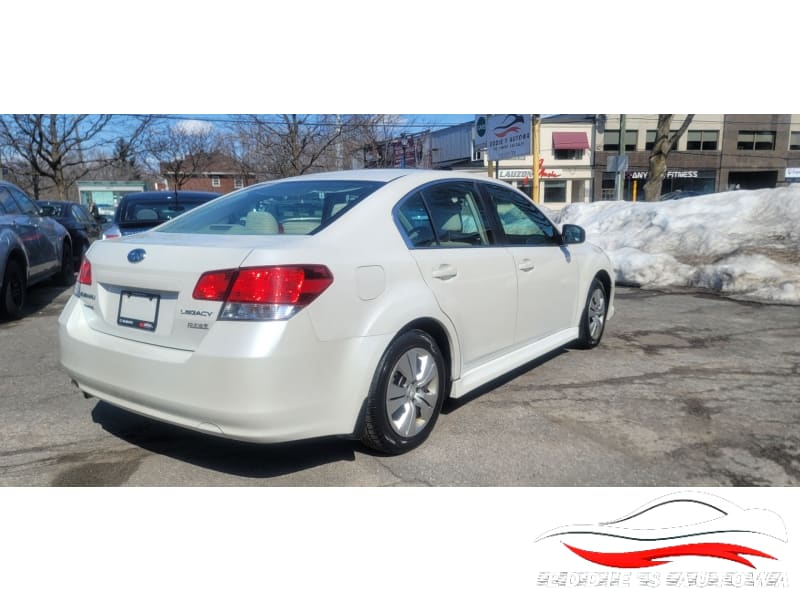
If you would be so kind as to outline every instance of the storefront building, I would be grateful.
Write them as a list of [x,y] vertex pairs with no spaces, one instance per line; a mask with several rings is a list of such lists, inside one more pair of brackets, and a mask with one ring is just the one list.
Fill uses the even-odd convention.
[[[703,193],[712,193],[719,190],[719,176],[721,164],[724,115],[695,115],[691,123],[668,156],[668,170],[662,184],[661,194],[680,191],[693,191]],[[625,154],[627,159],[622,200],[640,200],[644,198],[643,186],[647,179],[649,170],[648,162],[656,138],[658,119],[658,114],[627,114],[625,118]],[[596,159],[595,172],[595,185],[598,192],[592,200],[616,200],[616,173],[613,160],[620,155],[620,115],[598,115],[595,142]],[[672,120],[672,130],[677,131],[687,115],[675,114]]]
[[[550,208],[557,210],[570,203],[591,201],[592,195],[592,175],[593,155],[591,144],[593,133],[593,115],[559,115],[541,120],[539,136],[539,159],[536,167],[539,177],[539,202]],[[530,197],[533,197],[533,155],[499,161],[492,167],[496,177],[516,187]],[[487,172],[489,167],[488,158],[484,162]]]

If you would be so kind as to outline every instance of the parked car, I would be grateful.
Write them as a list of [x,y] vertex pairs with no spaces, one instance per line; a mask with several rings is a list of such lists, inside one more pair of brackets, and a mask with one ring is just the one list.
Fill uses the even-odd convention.
[[59,284],[70,285],[74,275],[71,239],[66,229],[55,220],[42,216],[38,207],[17,186],[5,181],[0,181],[0,318],[13,319],[20,316],[24,307],[27,289],[31,286],[53,276]]
[[130,193],[122,197],[117,205],[112,224],[103,231],[103,239],[125,236],[144,231],[172,219],[181,214],[220,196],[216,193],[191,191],[154,191]]
[[97,204],[98,213],[100,217],[102,222],[111,221],[115,213],[115,205],[111,204]]
[[707,192],[688,190],[676,190],[663,194],[658,200],[663,201],[675,200],[702,195],[703,195]]
[[37,204],[43,216],[50,217],[62,224],[68,231],[71,237],[75,269],[79,268],[83,256],[93,242],[101,238],[102,231],[100,223],[90,215],[86,207],[75,202],[63,201],[39,200]]
[[597,346],[613,310],[614,283],[612,266],[603,251],[585,241],[585,232],[577,225],[555,226],[527,197],[511,186],[476,175],[420,170],[365,170],[308,175],[251,186],[229,194],[147,232],[92,245],[83,263],[74,294],[59,317],[60,363],[84,393],[137,413],[195,430],[241,440],[276,442],[323,436],[348,436],[383,453],[400,453],[420,445],[431,432],[445,398],[459,398],[540,356],[571,343],[585,349]]

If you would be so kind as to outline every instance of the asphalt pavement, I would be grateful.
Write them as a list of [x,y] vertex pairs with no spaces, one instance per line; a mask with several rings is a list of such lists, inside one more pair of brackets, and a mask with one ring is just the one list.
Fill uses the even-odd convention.
[[687,290],[665,292],[618,288],[616,317],[610,321],[601,346],[589,351],[564,349],[537,361],[459,401],[449,401],[429,440],[414,452],[394,457],[376,455],[354,441],[331,439],[266,446],[229,441],[164,425],[83,396],[59,367],[57,351],[57,318],[71,290],[41,285],[31,291],[31,306],[23,319],[0,324],[0,486],[733,486],[794,486],[800,484],[800,307],[743,302]]

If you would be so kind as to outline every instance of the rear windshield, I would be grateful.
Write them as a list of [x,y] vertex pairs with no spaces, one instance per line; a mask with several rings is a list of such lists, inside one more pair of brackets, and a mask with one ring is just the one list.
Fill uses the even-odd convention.
[[249,235],[273,235],[278,234],[301,235],[313,234],[325,227],[384,184],[372,181],[316,181],[279,182],[262,186],[253,186],[223,197],[208,204],[189,215],[161,227],[158,231],[173,233],[195,233]]
[[162,201],[144,200],[128,201],[122,205],[119,220],[120,224],[127,225],[161,223],[170,220],[183,213],[199,206],[208,201],[204,199],[183,199],[179,197],[177,199],[166,202]]

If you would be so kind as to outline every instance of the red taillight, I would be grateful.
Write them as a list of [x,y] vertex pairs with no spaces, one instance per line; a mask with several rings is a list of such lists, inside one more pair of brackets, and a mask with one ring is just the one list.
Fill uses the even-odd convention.
[[85,285],[92,285],[92,274],[91,265],[89,261],[84,257],[79,272],[78,283]]
[[[319,265],[291,265],[286,266],[252,267],[233,270],[215,271],[204,273],[196,284],[193,294],[194,299],[227,302],[220,318],[266,320],[291,316],[298,309],[309,304],[330,286],[334,279],[327,267]],[[270,306],[268,311],[258,306]]]
[[193,298],[200,300],[223,301],[226,299],[231,281],[237,271],[234,270],[224,270],[204,273],[198,281],[193,292]]

